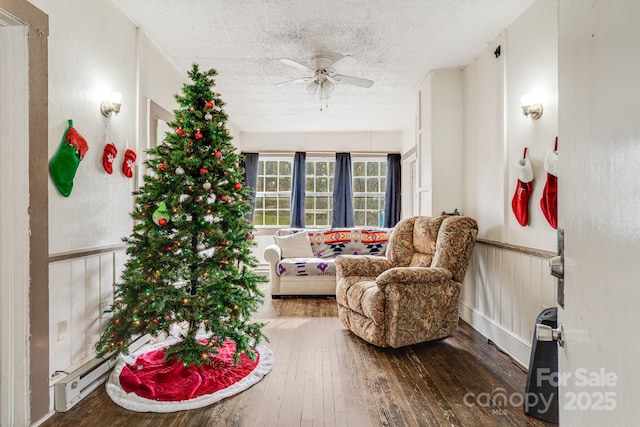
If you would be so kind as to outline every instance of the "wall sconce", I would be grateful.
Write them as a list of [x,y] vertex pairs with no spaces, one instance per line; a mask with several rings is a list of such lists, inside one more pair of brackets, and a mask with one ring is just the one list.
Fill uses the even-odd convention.
[[534,120],[538,120],[541,116],[543,112],[543,108],[542,104],[535,102],[529,94],[526,94],[521,97],[522,109],[523,113],[526,117],[530,117]]
[[100,106],[102,114],[106,117],[110,117],[112,112],[118,114],[120,110],[121,106],[122,95],[118,92],[113,92],[108,100],[103,101]]

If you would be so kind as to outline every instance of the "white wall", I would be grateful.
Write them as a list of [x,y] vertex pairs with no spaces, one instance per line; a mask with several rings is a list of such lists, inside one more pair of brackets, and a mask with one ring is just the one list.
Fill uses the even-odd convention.
[[385,153],[402,152],[402,132],[397,132],[320,132],[278,133],[256,133],[240,132],[238,137],[240,150],[247,152],[286,152],[291,153],[296,151],[315,152],[354,152],[361,153],[372,152]]
[[[112,289],[111,284],[118,279],[125,259],[121,238],[131,233],[132,223],[130,216],[134,200],[132,194],[136,180],[125,177],[121,171],[126,144],[137,153],[139,166],[147,146],[147,99],[152,100],[171,112],[176,106],[174,94],[180,92],[186,76],[153,45],[120,10],[110,2],[80,2],[69,0],[32,0],[33,4],[49,15],[49,155],[50,159],[57,150],[69,119],[88,142],[89,150],[79,166],[70,198],[61,196],[50,179],[49,188],[49,257],[55,257],[55,262],[50,262],[49,365],[51,374],[57,370],[71,371],[93,357],[95,342],[102,331],[104,301],[110,301]],[[113,91],[118,91],[123,95],[121,112],[107,120],[100,112],[100,102]],[[115,143],[118,151],[112,176],[106,173],[102,165],[103,148],[107,141]],[[116,249],[104,254],[59,256],[63,254],[110,248]],[[59,379],[59,374],[50,384]]]
[[[479,223],[479,238],[530,249],[529,253],[477,243],[462,292],[462,317],[524,365],[528,364],[533,327],[537,314],[544,308],[555,305],[555,287],[546,265],[547,253],[556,251],[556,231],[549,226],[541,211],[539,203],[546,178],[543,163],[546,150],[552,148],[557,131],[557,0],[537,0],[517,18],[473,61],[464,68],[464,112],[463,177],[464,199],[463,213],[475,217]],[[515,162],[522,156],[525,145],[535,173],[532,196],[529,201],[529,225],[522,228],[517,222],[510,207],[517,180]],[[545,94],[543,115],[537,122],[522,115],[520,99],[523,94],[541,90]],[[501,46],[501,56],[495,59],[494,50]]]

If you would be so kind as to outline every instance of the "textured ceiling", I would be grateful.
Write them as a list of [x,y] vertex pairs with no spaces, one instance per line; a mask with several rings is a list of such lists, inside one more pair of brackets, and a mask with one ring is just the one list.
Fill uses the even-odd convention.
[[[214,68],[218,71],[217,88],[226,104],[230,120],[239,130],[249,132],[333,131],[361,131],[400,130],[412,123],[418,85],[431,70],[450,67],[460,67],[468,63],[522,11],[532,0],[314,0],[113,0],[178,67],[186,73],[193,63],[198,63],[202,69]],[[353,56],[358,62],[338,70],[342,74],[374,80],[374,85],[369,89],[343,84],[338,84],[322,112],[318,95],[307,94],[304,83],[275,88],[273,84],[305,76],[305,72],[281,63],[279,58],[289,58],[308,65],[312,56],[322,53]]]

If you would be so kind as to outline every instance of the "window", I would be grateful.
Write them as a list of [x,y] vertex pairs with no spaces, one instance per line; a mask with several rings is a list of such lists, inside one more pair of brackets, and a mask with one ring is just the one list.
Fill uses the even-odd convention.
[[254,225],[259,226],[289,226],[290,222],[290,204],[292,167],[293,163],[292,159],[280,158],[281,159],[269,158],[259,160],[257,184],[256,187]]
[[323,159],[311,160],[307,159],[305,167],[306,171],[305,192],[305,226],[331,226],[332,210],[333,187],[335,171],[335,160]]
[[386,170],[387,164],[386,159],[357,159],[352,161],[352,173],[354,220],[354,225],[359,226],[376,227],[382,225],[382,217],[384,210],[384,201],[386,181]]
[[[267,226],[288,227],[290,223],[290,202],[292,182],[293,158],[266,157],[259,160],[257,184],[256,186],[254,226]],[[376,227],[382,225],[382,214],[384,210],[387,158],[352,158],[352,177],[354,216],[354,226]],[[305,183],[305,226],[310,227],[331,227],[335,163],[335,158],[307,158],[305,168],[306,172]]]

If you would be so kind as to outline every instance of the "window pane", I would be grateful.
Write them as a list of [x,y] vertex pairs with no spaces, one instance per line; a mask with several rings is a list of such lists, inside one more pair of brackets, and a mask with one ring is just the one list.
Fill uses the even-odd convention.
[[306,213],[305,216],[305,226],[310,226],[314,224],[314,218],[313,214],[309,213]]
[[324,197],[320,197],[316,199],[316,209],[319,209],[328,210],[329,205],[328,198]]
[[277,178],[275,177],[267,177],[265,181],[265,191],[270,192],[276,192],[277,190]]
[[329,215],[326,213],[319,213],[317,214],[316,215],[316,220],[315,225],[329,225]]
[[264,175],[264,161],[259,161],[258,170],[258,175]]
[[364,176],[365,174],[365,162],[359,161],[355,162],[353,162],[353,167],[352,172],[353,176]]
[[368,211],[370,212],[367,212],[366,226],[374,226],[372,227],[378,226],[378,222],[379,214],[376,212]]
[[365,209],[365,198],[363,197],[354,197],[353,200],[353,206],[355,210],[360,210]]
[[313,162],[306,162],[305,167],[305,173],[307,176],[311,176],[315,174],[315,163]]
[[333,192],[334,188],[334,179],[332,175],[329,179],[329,192]]
[[328,176],[329,170],[327,162],[317,162],[316,165],[316,175],[319,176]]
[[264,214],[265,216],[265,222],[264,220],[265,225],[278,225],[277,220],[277,211],[275,210],[266,210]]
[[279,179],[279,187],[278,191],[291,191],[291,177],[282,177],[282,175]]
[[361,193],[366,191],[365,184],[365,178],[354,178],[353,183],[353,191]]
[[379,178],[375,177],[376,178],[367,178],[367,182],[366,186],[367,188],[366,192],[379,192]]
[[330,161],[329,164],[329,174],[330,176],[334,176],[335,174],[335,161]]
[[365,213],[362,211],[357,211],[355,212],[354,213],[354,225],[357,226],[365,226]]
[[376,210],[380,209],[379,202],[380,198],[376,197],[367,197],[367,201],[366,206],[367,204],[367,210]]
[[279,175],[284,176],[291,176],[292,172],[292,162],[288,161],[280,161],[279,164]]
[[279,200],[279,208],[284,209],[290,209],[290,198],[288,197],[280,197]]
[[380,192],[382,192],[386,191],[386,178],[382,177],[380,180]]
[[256,191],[264,191],[264,185],[265,187],[264,181],[264,177],[258,175],[256,187],[257,185]]
[[329,191],[328,186],[328,178],[316,178],[316,192],[327,192]]
[[277,204],[277,197],[265,197],[265,208],[268,209],[275,209],[278,207]]
[[379,166],[378,162],[367,162],[367,175],[370,176],[377,176],[379,173]]
[[265,175],[277,175],[277,168],[278,162],[276,161],[265,161]]
[[280,213],[280,221],[279,225],[290,225],[291,221],[290,220],[290,211],[286,210],[281,210]]
[[258,209],[262,209],[264,206],[264,197],[260,196],[257,196],[255,199],[255,208]]
[[314,178],[310,177],[307,177],[306,179],[305,188],[306,192],[313,192],[314,190]]
[[387,162],[385,161],[381,162],[380,163],[380,176],[386,176],[387,170]]
[[257,210],[256,211],[254,214],[254,224],[257,225],[264,225],[264,216],[262,212]]

